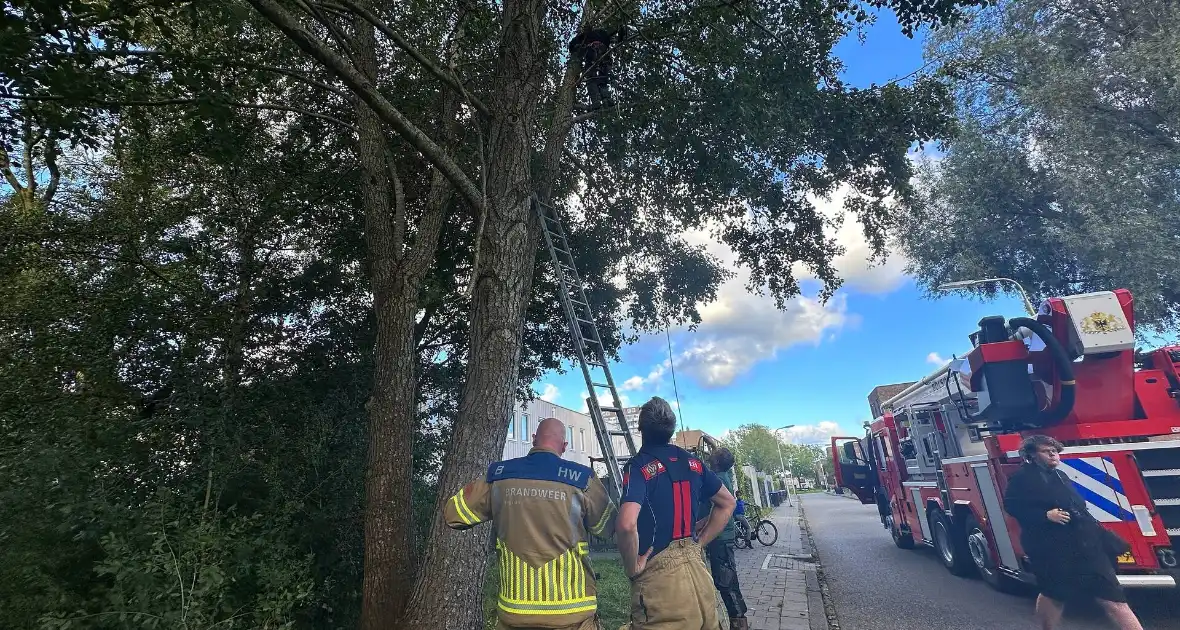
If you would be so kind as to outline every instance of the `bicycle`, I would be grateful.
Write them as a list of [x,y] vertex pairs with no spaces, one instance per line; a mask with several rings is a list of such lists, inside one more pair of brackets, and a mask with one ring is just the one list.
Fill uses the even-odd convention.
[[763,518],[761,509],[756,506],[748,506],[747,510],[751,512],[753,527],[753,533],[749,528],[750,520],[737,520],[735,524],[737,529],[737,534],[735,538],[735,547],[740,548],[752,548],[752,543],[755,538],[764,546],[772,546],[777,540],[778,534],[776,526],[770,521]]

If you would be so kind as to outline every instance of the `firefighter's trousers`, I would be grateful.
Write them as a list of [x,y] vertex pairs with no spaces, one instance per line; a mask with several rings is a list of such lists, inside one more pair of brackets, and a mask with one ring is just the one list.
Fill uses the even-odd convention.
[[[576,624],[557,629],[556,630],[603,630],[597,615],[596,615]],[[509,626],[504,624],[502,620],[497,622],[497,630],[554,630],[551,628],[537,629],[525,627]]]
[[691,539],[681,539],[672,542],[668,548],[651,558],[642,573],[635,577],[631,586],[632,596],[630,630],[719,630],[713,581],[703,561],[701,547]]

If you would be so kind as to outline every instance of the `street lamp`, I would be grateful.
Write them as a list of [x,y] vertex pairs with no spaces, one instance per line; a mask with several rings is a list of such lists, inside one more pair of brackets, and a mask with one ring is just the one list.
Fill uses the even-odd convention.
[[[787,494],[788,506],[793,507],[791,496],[789,483],[786,482],[786,475],[787,471],[781,449],[781,441],[776,438],[776,443],[778,447],[778,453],[780,457],[780,466],[782,469],[784,477],[784,484]],[[791,429],[796,425],[792,424],[790,425],[786,425],[775,430],[775,431]]]
[[1028,295],[1024,288],[1015,280],[1008,278],[990,278],[986,279],[958,281],[945,283],[938,285],[937,290],[944,291],[967,288],[983,284],[1003,282],[1008,282],[1015,286],[1023,301],[1025,309],[1029,315],[1035,317],[1036,312]]

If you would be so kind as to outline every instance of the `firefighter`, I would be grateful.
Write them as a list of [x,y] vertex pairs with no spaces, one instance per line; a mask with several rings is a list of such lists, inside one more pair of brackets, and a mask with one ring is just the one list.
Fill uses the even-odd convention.
[[[669,443],[676,426],[676,416],[665,400],[655,397],[642,406],[638,419],[642,448],[628,463],[624,478],[624,495],[619,510],[616,537],[625,571],[631,579],[631,603],[630,630],[715,630],[719,628],[712,580],[702,558],[702,547],[713,541],[728,523],[735,504],[733,497],[718,477],[689,452]],[[695,537],[698,505],[703,498],[712,504],[710,514]]]
[[[740,586],[737,574],[735,554],[735,544],[736,532],[735,521],[737,513],[735,504],[734,516],[727,521],[721,533],[705,547],[710,566],[714,585],[721,596],[729,617],[729,629],[734,630],[747,630],[749,626],[746,617],[747,608]],[[722,447],[712,452],[709,457],[709,467],[721,480],[726,488],[733,493],[734,483],[732,469],[734,465],[734,456],[728,448]],[[709,506],[703,503],[700,509],[701,514],[709,514]],[[707,525],[707,519],[703,518],[698,523],[698,529]]]
[[498,605],[498,628],[558,628],[582,630],[598,630],[596,583],[588,555],[587,532],[606,537],[613,532],[614,508],[603,485],[589,467],[561,458],[567,447],[564,424],[554,417],[541,420],[533,437],[533,447],[525,457],[491,463],[485,478],[469,483],[445,503],[445,519],[450,528],[465,530],[490,520],[494,526],[500,570]]
[[582,55],[582,71],[586,79],[586,85],[591,101],[591,110],[614,106],[614,101],[610,91],[610,80],[613,67],[613,55],[609,54],[612,43],[619,42],[626,38],[627,28],[623,26],[613,32],[603,28],[595,28],[581,32],[568,43],[570,53]]

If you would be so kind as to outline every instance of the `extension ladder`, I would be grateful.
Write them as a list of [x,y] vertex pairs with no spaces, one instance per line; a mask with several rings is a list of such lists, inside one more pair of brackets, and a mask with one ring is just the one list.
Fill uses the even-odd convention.
[[[531,200],[540,220],[546,246],[551,258],[571,338],[587,387],[587,405],[602,454],[602,458],[591,458],[592,463],[601,462],[606,466],[606,488],[615,504],[619,503],[623,495],[622,468],[637,451],[632,433],[629,429],[622,404],[608,365],[608,358],[584,289],[584,284],[577,272],[569,243],[556,208],[542,202],[534,195]],[[600,405],[598,395],[601,390],[609,391],[610,406]],[[614,437],[622,437],[623,452],[616,452]]]

